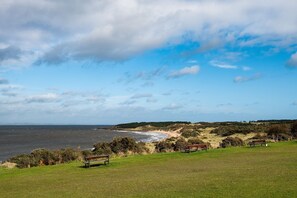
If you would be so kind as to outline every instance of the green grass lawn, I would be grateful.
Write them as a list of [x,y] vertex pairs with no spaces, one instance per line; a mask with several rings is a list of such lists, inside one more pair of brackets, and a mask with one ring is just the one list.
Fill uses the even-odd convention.
[[88,169],[82,168],[81,162],[51,166],[38,167],[27,169],[0,169],[0,197],[262,197],[274,197],[278,198],[283,197],[297,197],[297,142],[285,142],[281,143],[270,144],[269,147],[261,147],[251,148],[245,147],[239,148],[217,149],[187,154],[188,153],[169,153],[146,155],[131,156],[124,158],[111,159],[111,165],[105,166],[93,167]]

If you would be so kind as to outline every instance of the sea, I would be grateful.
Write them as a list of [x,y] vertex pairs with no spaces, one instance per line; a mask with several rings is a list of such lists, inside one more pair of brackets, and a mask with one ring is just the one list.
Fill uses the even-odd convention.
[[71,147],[72,148],[77,148],[83,150],[93,148],[93,145],[99,142],[105,142],[112,141],[113,138],[118,137],[132,137],[137,141],[148,142],[157,141],[168,137],[164,134],[153,132],[136,132],[120,131],[110,130],[111,126],[95,125],[0,125],[0,161],[4,161],[13,156],[25,153],[29,153],[33,150],[39,148],[43,148],[51,150]]

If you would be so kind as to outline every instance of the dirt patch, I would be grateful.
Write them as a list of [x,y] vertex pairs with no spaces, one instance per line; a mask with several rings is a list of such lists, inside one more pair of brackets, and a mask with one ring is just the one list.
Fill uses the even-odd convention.
[[7,168],[15,168],[17,164],[15,163],[8,162],[4,162],[4,163],[0,165],[1,166]]
[[218,148],[220,144],[220,143],[225,137],[218,136],[217,134],[209,133],[215,128],[204,128],[206,129],[202,129],[202,130],[198,136],[198,138],[205,142],[207,142],[211,144],[212,148]]

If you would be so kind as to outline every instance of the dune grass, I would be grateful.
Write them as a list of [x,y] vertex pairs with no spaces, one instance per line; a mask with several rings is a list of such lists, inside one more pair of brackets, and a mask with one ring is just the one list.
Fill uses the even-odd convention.
[[220,149],[191,153],[167,153],[147,155],[130,156],[125,158],[112,159],[110,165],[106,166],[98,166],[87,169],[82,168],[82,162],[77,162],[52,166],[37,167],[28,169],[0,169],[0,196],[3,197],[279,197],[297,197],[297,142],[284,142],[271,144],[267,147],[247,148],[249,147]]

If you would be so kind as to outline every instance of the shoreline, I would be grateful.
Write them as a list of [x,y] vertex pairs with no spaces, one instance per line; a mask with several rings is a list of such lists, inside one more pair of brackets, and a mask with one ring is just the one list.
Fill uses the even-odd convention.
[[[151,130],[147,131],[136,129],[120,129],[115,131],[119,132],[123,132],[134,133],[138,134],[147,135],[151,137],[152,138],[147,138],[152,140],[150,141],[146,141],[144,142],[149,142],[160,141],[164,140],[168,138],[175,137],[179,137],[181,134],[175,131],[171,131],[157,130]],[[155,135],[158,134],[160,135]],[[163,136],[160,136],[161,135]]]

